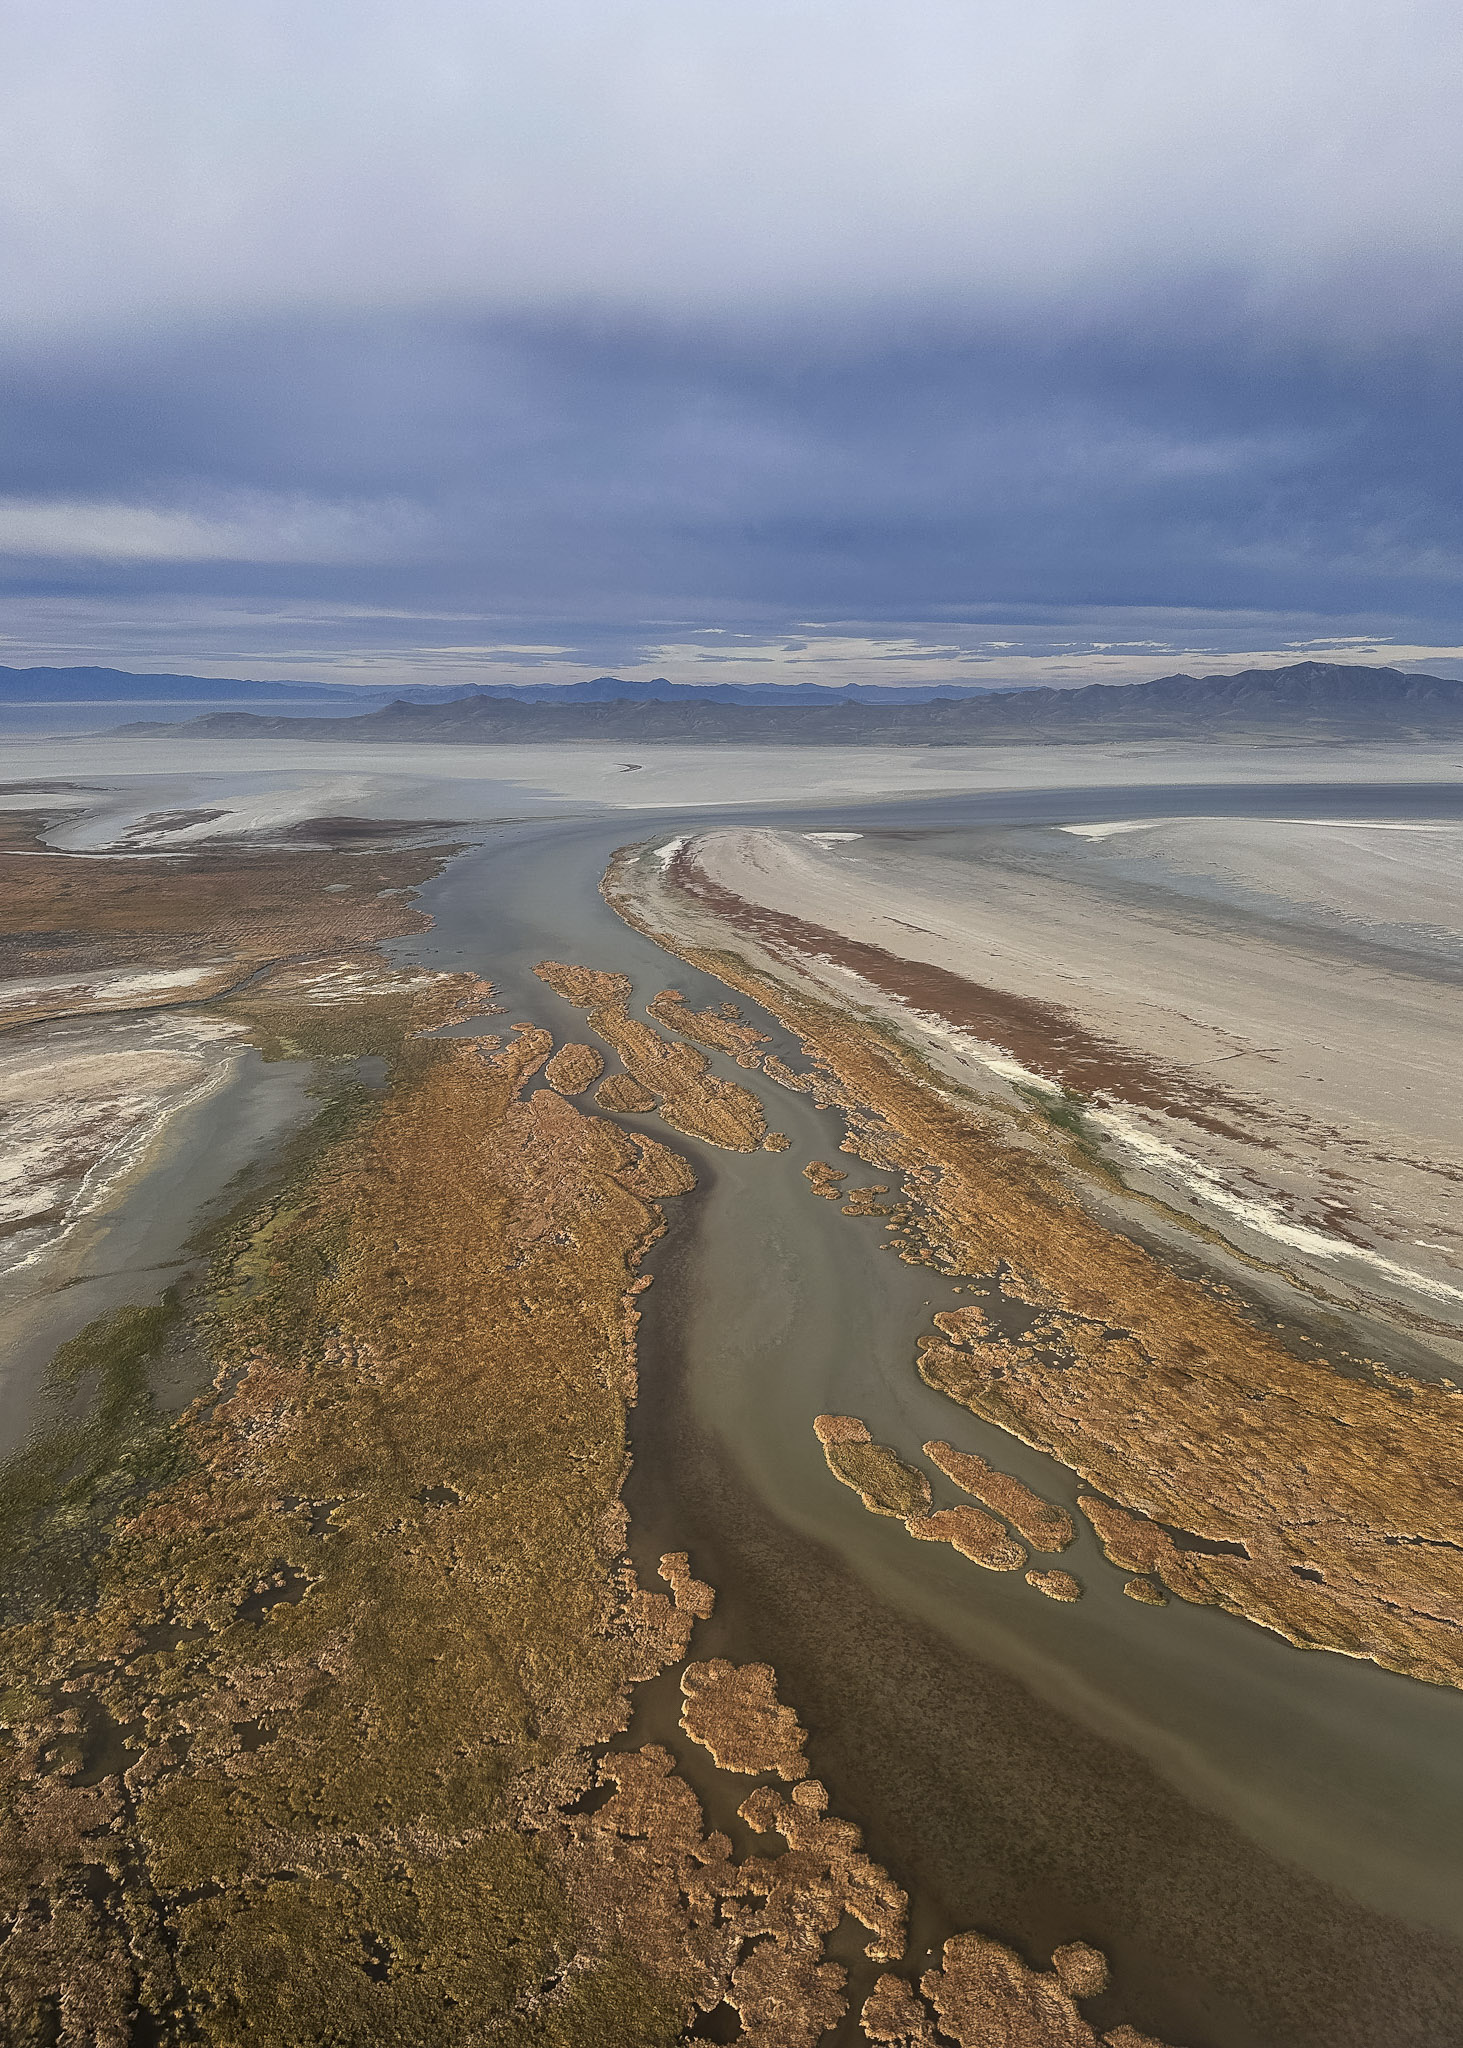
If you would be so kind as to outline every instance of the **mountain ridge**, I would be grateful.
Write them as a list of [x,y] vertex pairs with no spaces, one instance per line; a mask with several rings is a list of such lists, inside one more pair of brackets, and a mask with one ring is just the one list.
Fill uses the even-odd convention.
[[138,723],[118,728],[119,734],[497,744],[603,740],[626,744],[962,745],[1073,740],[1239,738],[1463,738],[1463,681],[1369,665],[1309,662],[1198,677],[1180,673],[1139,684],[1094,684],[1074,689],[1027,688],[920,704],[872,704],[842,696],[827,703],[728,704],[695,692],[695,701],[524,702],[481,694],[424,704],[403,699],[350,718],[263,717],[245,712],[215,713],[177,724]]

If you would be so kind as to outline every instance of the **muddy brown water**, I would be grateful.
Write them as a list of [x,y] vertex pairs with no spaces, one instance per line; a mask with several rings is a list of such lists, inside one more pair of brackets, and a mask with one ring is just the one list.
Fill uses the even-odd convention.
[[[913,1369],[915,1339],[956,1296],[947,1280],[881,1250],[878,1219],[852,1219],[811,1195],[800,1169],[812,1157],[836,1159],[842,1119],[758,1078],[769,1121],[793,1140],[785,1155],[723,1153],[636,1118],[693,1158],[700,1185],[670,1209],[671,1230],[651,1256],[628,1498],[637,1564],[649,1576],[661,1551],[682,1547],[719,1592],[716,1616],[698,1628],[693,1654],[768,1660],[811,1733],[809,1759],[843,1812],[910,1893],[917,1948],[974,1925],[1012,1941],[1037,1963],[1060,1941],[1089,1939],[1113,1958],[1114,1988],[1090,2016],[1136,2024],[1186,2048],[1431,2048],[1463,2039],[1463,1699],[1336,1656],[1302,1652],[1236,1618],[1174,1602],[1159,1611],[1130,1602],[1087,1531],[1061,1559],[1085,1582],[1086,1598],[1066,1608],[869,1513],[828,1471],[810,1423],[824,1409],[855,1413],[908,1457],[933,1435],[981,1452],[1071,1506],[1073,1476],[927,1389]],[[488,974],[514,1018],[580,1038],[585,1020],[532,977],[533,962],[550,956],[629,973],[639,1005],[670,984],[700,1006],[727,993],[616,919],[597,891],[614,846],[722,821],[695,816],[523,824],[492,833],[425,892],[435,930],[394,946],[399,956]],[[675,1673],[644,1689],[627,1741],[660,1740],[675,1749],[713,1820],[746,1843],[734,1809],[753,1781],[727,1778],[679,1734]],[[1020,800],[1030,820],[1134,814],[1134,793]],[[790,1064],[804,1063],[780,1025],[743,1004]],[[1186,792],[1141,793],[1152,815],[1183,811]],[[781,825],[865,824],[847,807],[834,818],[768,818]],[[1264,810],[1294,816],[1297,793],[1268,793]],[[935,806],[901,805],[898,820],[910,828]],[[838,1951],[857,1966],[860,1948],[845,1930]],[[875,1176],[850,1160],[850,1186]],[[936,1475],[937,1501],[959,1497]]]

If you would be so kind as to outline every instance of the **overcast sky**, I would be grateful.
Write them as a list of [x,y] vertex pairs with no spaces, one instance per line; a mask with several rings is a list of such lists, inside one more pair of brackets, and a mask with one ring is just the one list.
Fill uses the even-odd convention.
[[1461,319],[1463,312],[1463,13],[1453,0],[883,0],[348,0],[200,7],[195,0],[9,0],[0,55],[0,661],[393,682],[668,674],[686,680],[1089,681],[1325,651],[1463,675]]

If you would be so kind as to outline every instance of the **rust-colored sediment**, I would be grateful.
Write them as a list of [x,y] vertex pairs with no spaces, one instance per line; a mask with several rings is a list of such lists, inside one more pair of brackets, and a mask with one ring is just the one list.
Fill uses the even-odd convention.
[[932,1440],[923,1446],[925,1454],[955,1484],[1011,1523],[1035,1550],[1058,1553],[1074,1540],[1075,1527],[1069,1514],[1043,1498],[1021,1480],[994,1467],[977,1454],[960,1451],[946,1441]]
[[734,953],[678,943],[664,922],[681,889],[694,898],[696,917],[712,915],[796,964],[798,935],[762,926],[738,899],[704,889],[683,852],[652,915],[632,880],[633,857],[611,868],[605,894],[630,921],[759,1003],[795,1032],[848,1108],[848,1148],[876,1169],[900,1173],[912,1213],[890,1240],[899,1255],[978,1282],[990,1297],[1031,1309],[1024,1332],[925,1340],[918,1366],[931,1385],[1074,1470],[1129,1518],[1108,1528],[1118,1547],[1182,1598],[1222,1605],[1306,1646],[1336,1649],[1437,1684],[1463,1685],[1463,1549],[1457,1542],[1455,1503],[1463,1489],[1463,1395],[1451,1387],[1405,1379],[1378,1366],[1345,1372],[1289,1349],[1225,1289],[1185,1275],[1090,1213],[1069,1184],[1072,1162],[1040,1156],[999,1111],[942,1097],[919,1061],[889,1035],[749,966]]
[[616,1050],[631,1076],[659,1098],[659,1114],[676,1129],[728,1149],[750,1152],[758,1147],[768,1127],[758,1098],[739,1084],[715,1078],[704,1055],[689,1045],[670,1040],[629,1014],[630,978],[566,963],[541,962],[533,972],[565,999],[587,1011],[590,1027]]
[[805,1777],[808,1768],[802,1749],[807,1737],[793,1710],[778,1703],[775,1674],[771,1666],[757,1662],[738,1667],[723,1658],[688,1665],[681,1676],[683,1731],[711,1753],[720,1768],[749,1775],[772,1772],[789,1781]]
[[603,1059],[592,1047],[578,1043],[567,1043],[561,1047],[548,1062],[544,1070],[545,1079],[561,1094],[571,1097],[581,1094],[603,1074]]

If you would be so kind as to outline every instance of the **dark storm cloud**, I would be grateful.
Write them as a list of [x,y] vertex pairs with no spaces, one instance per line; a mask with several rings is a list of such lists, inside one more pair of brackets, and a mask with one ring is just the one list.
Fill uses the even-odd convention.
[[224,20],[150,0],[127,21],[95,6],[90,41],[23,7],[6,133],[12,173],[0,240],[15,285],[1,339],[0,628],[38,660],[106,646],[280,672],[305,660],[630,661],[723,628],[746,659],[787,632],[907,642],[911,651],[1153,640],[1162,648],[1378,637],[1446,649],[1461,642],[1458,367],[1449,337],[1459,289],[1457,134],[1441,81],[1459,26],[1442,8],[1357,6],[957,6],[790,5],[687,9],[642,0],[531,11],[433,2],[407,27],[397,9],[246,5]]

